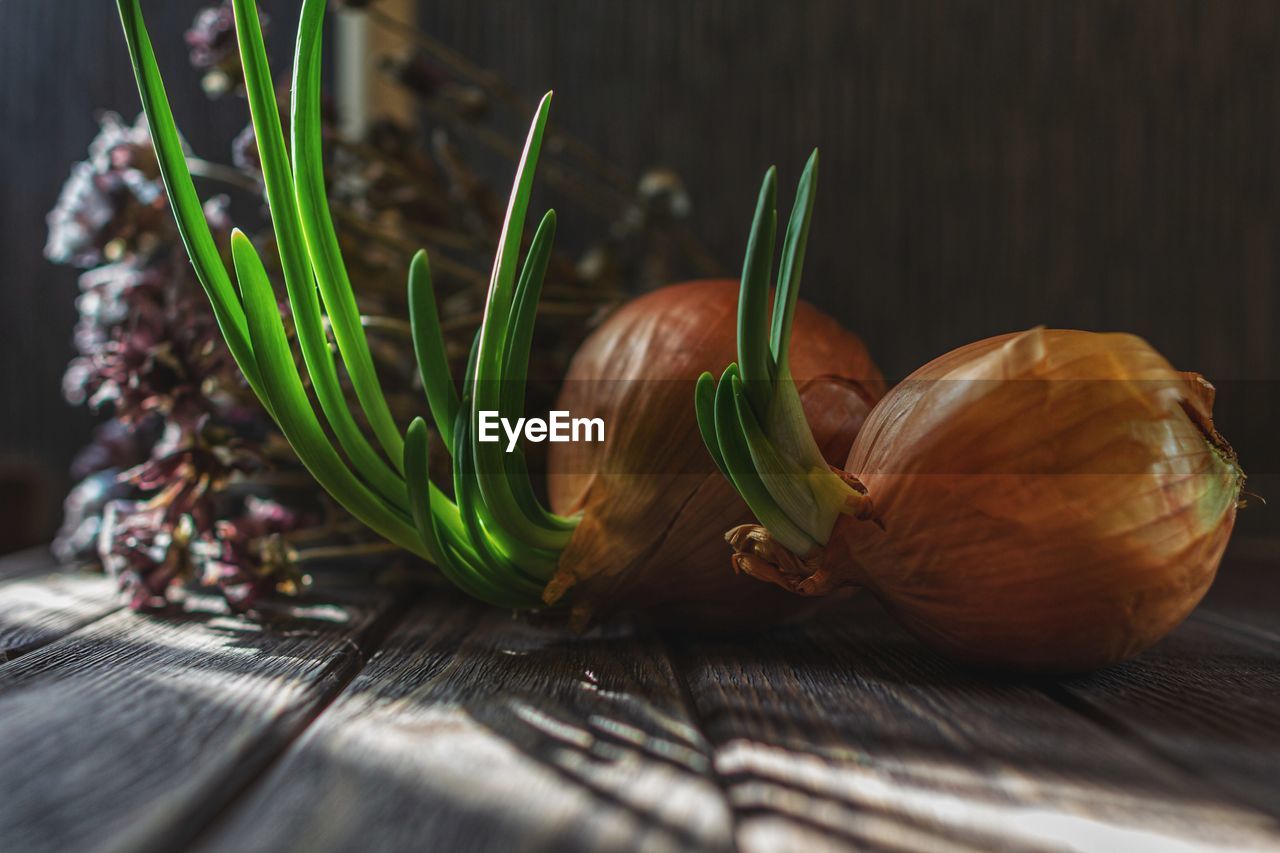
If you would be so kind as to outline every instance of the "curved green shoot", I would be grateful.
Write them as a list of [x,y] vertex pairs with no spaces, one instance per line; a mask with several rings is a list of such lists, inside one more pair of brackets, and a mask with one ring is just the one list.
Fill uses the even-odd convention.
[[798,391],[789,368],[789,349],[812,212],[819,154],[815,149],[802,175],[783,244],[779,284],[775,291],[770,320],[769,293],[776,228],[776,169],[768,169],[762,184],[748,242],[740,288],[737,332],[739,363],[728,368],[717,385],[710,373],[698,380],[694,403],[703,440],[714,460],[770,533],[787,548],[802,557],[826,543],[839,515],[855,505],[853,488],[826,465],[805,417]]
[[410,265],[408,285],[408,304],[411,332],[419,372],[433,419],[446,447],[455,447],[453,428],[460,406],[457,390],[450,376],[448,357],[436,307],[427,252],[419,251],[414,256]]
[[716,380],[710,372],[703,372],[697,381],[695,392],[695,411],[700,434],[718,469],[724,477],[732,482],[732,478],[721,451],[715,425],[715,412]]
[[[302,223],[271,76],[254,0],[234,0],[233,4],[247,95],[272,219],[300,350],[320,406],[343,450],[363,477],[387,500],[408,513],[407,494],[401,477],[371,447],[350,411],[340,385],[324,328],[320,304],[315,287],[316,277],[305,251]],[[392,451],[396,466],[400,464],[402,450],[397,444]],[[304,51],[299,38],[299,53]]]
[[770,337],[770,352],[777,368],[776,376],[788,375],[790,335],[797,301],[814,201],[819,156],[816,148],[812,153],[801,176],[786,235],[780,266],[778,289],[775,298]]
[[178,230],[202,287],[210,301],[219,328],[237,365],[259,399],[270,408],[252,351],[245,315],[209,228],[187,164],[185,152],[170,108],[162,79],[140,9],[139,0],[118,0],[118,8],[134,72],[167,194],[174,212]]
[[502,374],[505,378],[500,389],[501,410],[508,418],[521,416],[523,410],[529,359],[541,290],[551,257],[557,222],[555,210],[548,210],[536,230],[523,268],[512,299],[513,309],[502,357]]
[[[397,469],[402,463],[402,439],[383,394],[359,316],[359,311],[338,243],[325,191],[321,118],[321,42],[326,0],[303,0],[296,46],[291,120],[293,169],[296,179],[294,202],[299,213],[305,244],[342,359],[359,402],[378,441]],[[260,54],[261,68],[265,68],[265,54],[254,15],[255,53]],[[237,19],[240,5],[252,5],[253,0],[237,0]]]
[[789,515],[777,501],[757,471],[740,421],[733,386],[739,377],[737,364],[731,364],[726,369],[717,388],[715,403],[715,423],[719,449],[729,473],[730,481],[756,516],[785,547],[800,555],[806,554],[817,544],[810,536],[790,519]]
[[247,310],[248,328],[271,408],[282,431],[304,465],[322,486],[354,516],[395,544],[424,556],[428,556],[419,536],[407,517],[391,510],[354,476],[331,446],[316,418],[293,360],[284,327],[269,280],[260,258],[248,238],[237,229],[232,236],[233,259]]
[[412,422],[406,435],[404,462],[415,522],[425,541],[432,560],[449,581],[469,595],[490,604],[501,607],[522,608],[536,606],[537,601],[492,583],[476,569],[477,556],[460,545],[461,537],[449,530],[440,517],[439,505],[445,498],[437,492],[427,477],[429,436],[425,422],[419,417]]
[[754,405],[762,412],[767,408],[775,375],[775,366],[765,338],[758,331],[768,323],[770,277],[772,273],[774,247],[776,236],[776,167],[770,167],[763,181],[748,241],[741,280],[737,325],[738,359],[742,377]]
[[[507,418],[515,418],[523,415],[527,375],[537,311],[543,282],[551,257],[556,227],[555,210],[548,210],[534,235],[525,263],[515,290],[513,311],[503,355],[502,381],[500,394],[501,410]],[[524,454],[519,447],[512,452],[503,454],[504,472],[517,504],[527,518],[540,519],[555,518],[541,503],[533,491]],[[552,520],[552,526],[564,526]]]
[[455,429],[458,438],[456,463],[453,467],[455,496],[469,539],[481,558],[481,565],[502,587],[527,593],[537,599],[546,583],[546,578],[538,579],[527,574],[522,566],[527,566],[532,562],[531,555],[522,554],[518,544],[515,549],[504,548],[490,532],[496,526],[479,492],[474,463],[471,453],[474,444],[469,440],[470,418],[461,415]]
[[[292,157],[286,145],[256,9],[252,0],[233,0],[240,51],[273,225],[305,371],[338,447],[332,443],[314,409],[291,349],[271,284],[257,251],[242,232],[233,233],[231,253],[241,293],[238,299],[200,208],[140,13],[139,0],[117,0],[179,229],[237,362],[303,464],[323,487],[358,520],[394,543],[435,562],[445,577],[472,596],[501,607],[540,607],[541,592],[578,520],[550,514],[536,499],[522,453],[502,453],[498,445],[476,441],[476,416],[481,407],[520,416],[539,296],[551,256],[556,222],[554,211],[543,217],[522,267],[519,262],[521,236],[551,95],[538,106],[516,177],[489,288],[484,317],[460,393],[452,381],[425,251],[415,255],[408,274],[411,335],[430,410],[452,459],[454,495],[452,499],[429,480],[429,432],[424,420],[415,418],[403,439],[396,429],[375,372],[325,196],[319,100],[323,0],[304,0],[295,54]],[[324,325],[327,312],[342,363],[386,459],[366,439],[346,401]]]
[[[522,229],[532,190],[532,182],[550,106],[551,94],[547,93],[538,106],[522,154],[500,237],[491,277],[474,370],[469,376],[474,389],[473,411],[501,411],[504,372],[503,360],[506,353]],[[498,443],[480,442],[473,431],[471,443],[480,493],[498,525],[529,546],[558,551],[566,546],[578,522],[527,506],[517,499]],[[527,266],[536,259],[532,257],[525,262]]]
[[[783,455],[766,434],[756,419],[739,380],[736,376],[732,378],[732,391],[741,434],[745,441],[757,474],[777,503],[789,509],[789,519],[815,541],[825,541],[843,504],[832,506],[816,500],[810,486],[810,473],[814,468],[806,468],[793,459]],[[823,464],[818,470],[823,475],[836,479]]]
[[[479,486],[470,424],[478,417],[473,403],[476,381],[475,377],[480,345],[480,333],[476,334],[470,351],[462,391],[464,401],[454,426],[455,444],[453,450],[455,495],[461,515],[473,515],[492,542],[492,547],[518,561],[521,570],[540,577],[544,583],[552,575],[560,551],[531,545],[503,527],[496,519]],[[520,476],[510,480],[514,492],[525,491],[532,496],[533,490],[525,469],[520,467]],[[479,543],[472,543],[473,548],[483,554],[487,550]]]

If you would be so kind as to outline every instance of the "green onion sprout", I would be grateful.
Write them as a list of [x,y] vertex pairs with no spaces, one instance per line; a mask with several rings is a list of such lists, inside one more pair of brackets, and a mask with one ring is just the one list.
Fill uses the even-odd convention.
[[763,181],[749,237],[740,286],[737,325],[738,361],[725,369],[718,383],[710,372],[701,374],[695,390],[695,406],[701,435],[715,463],[774,538],[799,557],[811,554],[827,543],[839,515],[855,505],[861,496],[826,464],[806,420],[797,387],[791,375],[788,353],[816,187],[818,153],[815,149],[803,171],[783,244],[779,274],[770,317],[769,296],[777,230],[776,169],[769,169]]
[[[303,0],[294,61],[290,141],[285,140],[254,0],[233,0],[245,82],[271,217],[304,371],[297,366],[270,281],[257,250],[243,233],[235,231],[230,242],[238,296],[203,213],[137,0],[117,0],[121,19],[164,181],[183,241],[236,364],[303,464],[330,495],[356,518],[390,541],[435,563],[446,578],[475,598],[503,607],[534,608],[579,520],[552,513],[537,499],[523,455],[476,439],[476,413],[483,408],[520,416],[538,302],[557,227],[554,211],[545,213],[522,265],[518,254],[552,95],[548,93],[537,107],[518,168],[494,263],[484,315],[461,392],[451,379],[426,251],[416,253],[408,272],[408,298],[413,344],[429,412],[452,462],[452,498],[429,480],[429,434],[425,419],[415,418],[403,434],[395,422],[378,379],[332,220],[325,189],[320,114],[321,42],[325,0]],[[346,375],[375,442],[365,436],[339,382],[339,365]],[[309,382],[324,420],[317,414],[306,389]],[[331,327],[336,351],[331,346],[325,326]]]

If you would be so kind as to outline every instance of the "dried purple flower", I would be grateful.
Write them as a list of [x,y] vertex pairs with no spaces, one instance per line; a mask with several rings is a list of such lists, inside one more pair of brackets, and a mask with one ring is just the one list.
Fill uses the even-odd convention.
[[192,547],[199,533],[213,528],[217,516],[216,497],[231,479],[256,467],[258,458],[207,416],[194,425],[170,419],[149,460],[119,475],[117,480],[152,495],[145,500],[113,500],[106,503],[98,536],[98,556],[108,572],[119,579],[120,587],[130,593],[133,608],[162,607],[171,588],[195,578]]
[[217,423],[208,415],[204,415],[196,422],[186,422],[172,416],[167,420],[163,436],[152,449],[151,458],[121,476],[145,492],[161,490],[152,500],[166,507],[171,516],[192,515],[203,530],[212,520],[211,508],[206,500],[207,492],[220,490],[235,477],[256,469],[261,464],[258,455],[228,429]]
[[137,489],[119,479],[120,468],[104,468],[81,479],[68,494],[63,505],[63,522],[52,544],[52,550],[56,558],[64,564],[90,564],[98,561],[98,548],[104,509],[110,501],[136,497]]
[[[223,1],[198,10],[191,26],[183,36],[189,50],[189,61],[194,68],[203,73],[202,84],[209,97],[218,97],[233,89],[242,89],[243,77],[235,31],[234,12],[230,0]],[[264,31],[269,27],[269,17],[259,10],[259,15]]]
[[70,473],[73,479],[81,480],[103,470],[112,469],[118,471],[133,467],[147,459],[163,428],[163,420],[157,416],[134,423],[127,423],[118,419],[112,419],[100,425],[94,430],[92,443],[88,445],[77,454],[72,463]]
[[210,395],[239,388],[242,383],[219,336],[215,321],[184,260],[167,257],[147,260],[135,258],[91,270],[80,277],[82,292],[76,303],[81,315],[73,336],[79,353],[64,376],[64,394],[72,404],[88,403],[94,409],[110,404],[117,418],[130,423],[155,412],[194,419],[223,405]]
[[98,556],[105,570],[118,581],[121,590],[129,593],[131,606],[134,610],[165,607],[170,588],[192,577],[192,569],[188,548],[193,532],[193,524],[190,518],[166,519],[166,509],[152,501],[114,500],[106,503],[98,539]]
[[253,126],[250,122],[234,138],[231,144],[232,163],[240,170],[257,176],[261,175],[261,161]]
[[126,254],[149,250],[172,232],[172,222],[167,212],[167,203],[143,116],[133,125],[126,124],[117,113],[102,114],[100,131],[89,147],[89,159],[75,164],[54,208],[47,216],[49,232],[44,254],[52,262],[86,267],[121,258]]
[[274,591],[293,593],[304,583],[304,575],[291,557],[291,550],[282,535],[311,523],[312,519],[277,502],[249,496],[244,503],[243,512],[234,518],[217,520],[211,532],[204,532],[193,546],[194,559],[201,570],[202,584],[217,587],[235,611],[247,610],[264,594]]

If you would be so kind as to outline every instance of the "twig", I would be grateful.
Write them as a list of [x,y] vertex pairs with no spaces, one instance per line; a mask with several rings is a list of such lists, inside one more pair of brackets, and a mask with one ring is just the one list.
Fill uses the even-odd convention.
[[400,547],[391,542],[380,541],[351,545],[318,546],[300,551],[290,548],[288,552],[290,563],[299,564],[309,561],[324,559],[335,559],[402,551]]
[[224,183],[252,193],[262,193],[262,185],[247,174],[234,167],[209,161],[193,156],[189,156],[185,159],[192,175]]

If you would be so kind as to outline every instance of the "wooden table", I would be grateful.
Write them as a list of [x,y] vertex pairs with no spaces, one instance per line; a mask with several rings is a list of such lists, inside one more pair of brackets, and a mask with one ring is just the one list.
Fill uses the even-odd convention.
[[0,563],[0,850],[518,850],[740,850],[1076,848],[1107,850],[1280,848],[1280,583],[1267,544],[1236,547],[1209,599],[1179,631],[1138,660],[1084,678],[1011,680],[965,671],[929,653],[896,628],[871,604],[837,622],[780,629],[737,641],[667,637],[621,626],[580,637],[530,624],[438,590],[338,590],[280,609],[267,623],[229,616],[215,599],[194,599],[185,614],[141,615],[125,609],[105,578],[60,572],[35,551]]

